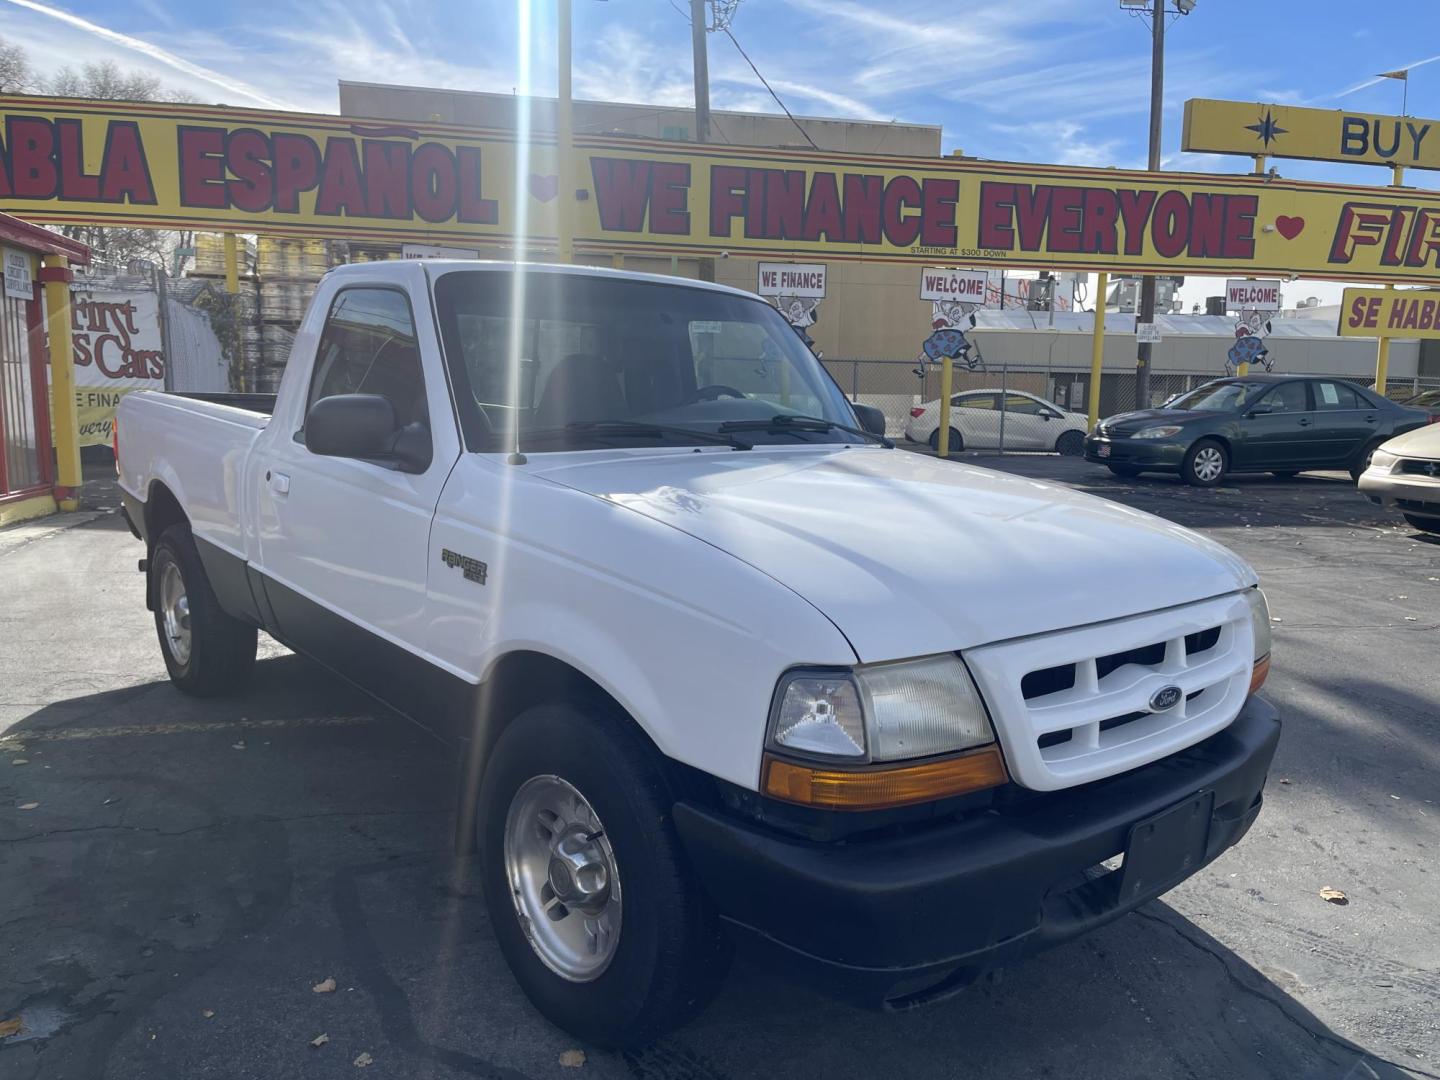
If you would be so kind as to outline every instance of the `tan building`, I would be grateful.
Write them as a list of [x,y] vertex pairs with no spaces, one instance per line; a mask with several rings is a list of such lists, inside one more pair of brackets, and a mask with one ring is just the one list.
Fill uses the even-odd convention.
[[[908,358],[916,355],[929,331],[930,305],[918,299],[920,267],[879,263],[834,262],[827,265],[827,296],[819,307],[819,323],[809,330],[819,349],[832,357]],[[556,99],[341,81],[339,88],[340,114],[413,122],[435,122],[514,130],[526,108],[532,132],[554,132]],[[799,121],[817,145],[824,150],[937,158],[942,153],[940,126],[801,117]],[[574,125],[576,133],[619,133],[657,139],[692,140],[695,116],[692,108],[576,101]],[[757,147],[809,147],[803,135],[785,115],[713,111],[710,134],[712,142]],[[716,280],[753,291],[757,285],[757,260],[736,257],[716,260]],[[626,268],[661,273],[673,272],[669,258],[630,256],[625,259]],[[674,272],[691,277],[699,276],[697,260],[680,258]]]

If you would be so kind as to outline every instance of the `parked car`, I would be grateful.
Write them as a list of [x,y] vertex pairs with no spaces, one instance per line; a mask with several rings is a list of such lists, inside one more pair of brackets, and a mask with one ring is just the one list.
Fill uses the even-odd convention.
[[342,266],[320,282],[274,399],[134,392],[119,405],[118,460],[125,515],[145,545],[145,594],[172,683],[189,694],[237,692],[253,673],[259,628],[348,678],[456,746],[456,844],[478,852],[490,934],[537,1009],[579,1038],[605,1047],[641,1044],[695,1013],[718,985],[733,941],[852,1002],[904,1007],[947,994],[998,965],[1101,925],[1175,886],[1239,840],[1256,819],[1280,728],[1277,711],[1257,694],[1270,666],[1270,619],[1253,570],[1231,550],[1171,523],[1067,488],[903,452],[874,432],[884,415],[850,404],[780,314],[757,297],[715,284],[590,268],[417,260]]
[[1440,421],[1422,428],[1409,431],[1383,444],[1372,454],[1369,466],[1359,479],[1359,487],[1374,503],[1397,508],[1411,526],[1427,532],[1440,533]]
[[1397,404],[1338,378],[1272,375],[1218,379],[1172,400],[1166,407],[1119,414],[1101,421],[1085,442],[1085,460],[1105,465],[1116,475],[1130,478],[1146,471],[1177,473],[1188,483],[1202,487],[1218,485],[1230,472],[1270,472],[1284,478],[1315,469],[1343,469],[1358,479],[1374,449],[1393,436],[1428,423],[1426,412]]
[[[1052,451],[1077,456],[1082,453],[1088,422],[1087,415],[1069,412],[1042,398],[1026,392],[985,389],[955,393],[951,399],[951,450],[972,449],[995,449],[1001,447],[1001,418],[1004,417],[1004,449]],[[909,442],[928,443],[934,450],[939,448],[940,400],[936,399],[911,409],[904,435]]]
[[1400,403],[1407,407],[1423,409],[1433,417],[1440,420],[1440,389],[1433,389],[1420,392],[1411,397],[1402,399]]

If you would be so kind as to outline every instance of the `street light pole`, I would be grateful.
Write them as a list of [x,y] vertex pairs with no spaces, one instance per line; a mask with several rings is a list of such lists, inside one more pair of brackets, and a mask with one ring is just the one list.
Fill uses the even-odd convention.
[[[695,108],[695,142],[706,143],[710,137],[710,102],[709,87],[706,0],[690,0]],[[702,257],[698,261],[698,275],[701,281],[714,281],[716,277],[715,262],[713,258]]]
[[[1152,56],[1148,162],[1148,170],[1159,171],[1163,112],[1164,42],[1166,0],[1153,0],[1152,15]],[[1149,396],[1149,380],[1153,346],[1149,341],[1138,344],[1136,376],[1136,409],[1148,408]],[[1152,275],[1144,275],[1141,280],[1140,304],[1136,324],[1153,322],[1155,317],[1156,291],[1156,278]]]

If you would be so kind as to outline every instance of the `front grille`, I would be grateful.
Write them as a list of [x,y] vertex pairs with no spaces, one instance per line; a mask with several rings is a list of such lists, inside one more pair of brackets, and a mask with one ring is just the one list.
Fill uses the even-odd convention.
[[1400,463],[1399,472],[1409,474],[1422,475],[1440,479],[1440,461],[1428,460],[1403,459]]
[[[1247,695],[1253,662],[1253,631],[1248,603],[1236,594],[1174,609],[967,651],[966,657],[995,715],[1009,764],[1017,782],[1032,789],[1051,790],[1112,775],[1182,749],[1220,730],[1234,718]],[[1166,686],[1180,689],[1180,700],[1169,709],[1152,709],[1151,700]]]
[[1414,512],[1424,514],[1440,515],[1440,502],[1434,502],[1404,498],[1396,498],[1396,503],[1400,508]]

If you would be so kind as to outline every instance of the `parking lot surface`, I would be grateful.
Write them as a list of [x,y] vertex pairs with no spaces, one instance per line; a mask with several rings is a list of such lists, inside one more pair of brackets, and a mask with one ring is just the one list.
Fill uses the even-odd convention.
[[[141,554],[100,486],[90,512],[0,531],[0,1020],[20,1018],[21,1033],[0,1040],[0,1077],[9,1078],[186,1077],[414,1077],[879,1077],[1440,1077],[1440,544],[1365,501],[1341,475],[1239,478],[1205,491],[1163,478],[1123,481],[1073,458],[962,455],[956,467],[990,466],[1069,484],[1202,531],[1242,553],[1259,570],[1274,615],[1275,664],[1266,690],[1286,724],[1263,815],[1242,844],[1172,893],[1090,936],[1028,960],[944,1003],[901,1015],[858,1012],[794,987],[772,973],[737,963],[718,1001],[692,1025],[646,1050],[621,1056],[581,1046],[540,1019],[515,987],[492,939],[472,862],[451,853],[454,763],[444,746],[268,640],[249,694],[197,702],[168,684],[135,563]],[[570,1050],[586,1051],[579,1073],[560,1062]],[[1326,902],[1321,889],[1340,890],[1347,903]]]

